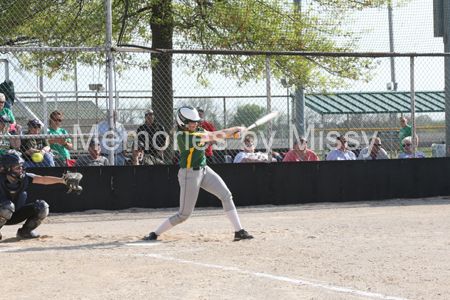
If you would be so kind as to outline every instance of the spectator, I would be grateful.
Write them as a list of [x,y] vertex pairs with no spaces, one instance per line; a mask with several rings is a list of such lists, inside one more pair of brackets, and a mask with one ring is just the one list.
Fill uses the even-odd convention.
[[89,155],[79,157],[76,161],[74,167],[87,166],[108,166],[109,164],[109,160],[105,157],[104,156],[100,156],[101,149],[101,145],[99,139],[95,138],[94,138],[90,140],[90,142],[88,148]]
[[[398,158],[400,159],[409,158],[413,158],[413,152],[412,141],[411,137],[407,137],[402,140],[402,145],[404,149],[404,153],[399,154]],[[415,158],[425,158],[427,157],[423,152],[417,151],[415,153]]]
[[140,141],[139,140],[137,150],[134,144],[132,148],[133,158],[133,165],[161,165],[165,164],[162,160],[150,154],[147,154],[143,151],[145,151],[145,144]]
[[[165,131],[164,127],[160,124],[155,122],[155,118],[153,110],[147,110],[145,113],[145,124],[138,127],[137,132],[138,138],[145,146],[144,153],[158,158],[162,160],[164,150],[158,150],[164,147],[165,143]],[[156,138],[154,139],[155,134],[156,134]]]
[[[20,150],[24,155],[25,162],[23,167],[55,167],[55,165],[52,154],[50,152],[51,150],[50,145],[47,139],[24,139],[21,144]],[[32,119],[27,123],[28,129],[28,135],[36,135],[42,133],[43,124],[37,119]],[[31,160],[31,156],[35,153],[39,153],[43,155],[43,162],[35,162]]]
[[10,123],[12,124],[16,124],[16,122],[12,112],[10,109],[5,107],[6,99],[4,94],[2,93],[0,93],[0,115],[8,115],[10,119]]
[[[264,154],[265,153],[259,152],[255,153],[255,147],[253,138],[249,136],[247,136],[244,140],[244,151],[241,152],[237,154],[234,160],[234,163],[246,163],[267,162],[268,160],[268,155]],[[278,161],[274,158],[272,158],[272,163]]]
[[[109,123],[110,113],[108,109],[107,114],[107,120],[100,123],[97,126],[94,130],[94,136],[99,136],[101,145],[101,155],[109,159],[109,153],[110,149],[114,149],[114,165],[124,165],[125,161],[126,152],[127,146],[127,133],[123,125],[116,121],[118,115],[116,110],[113,110],[113,125],[114,127],[111,132],[109,128]],[[105,135],[107,137],[101,137]]]
[[[73,146],[70,138],[57,138],[53,139],[48,140],[50,144],[51,149],[58,153],[58,157],[54,157],[55,166],[63,167],[67,167],[67,160],[71,160],[70,154],[68,150],[72,150]],[[48,130],[48,134],[52,135],[59,134],[69,134],[65,129],[59,127],[63,119],[63,114],[59,111],[53,111],[50,115],[49,123],[50,127]]]
[[[17,151],[20,147],[20,139],[13,139],[11,140],[7,139],[3,139],[1,140],[0,141],[0,156],[1,156],[7,151],[11,149],[16,149]],[[0,129],[1,135],[15,135],[17,131],[15,129],[11,130],[11,124],[9,124],[10,119],[8,115],[0,115]],[[17,126],[14,123],[13,127]]]
[[356,155],[352,152],[346,149],[347,147],[347,142],[345,136],[338,136],[336,140],[335,145],[336,149],[332,151],[328,154],[326,159],[327,161],[340,160],[356,160]]
[[379,137],[373,138],[372,136],[369,140],[369,143],[368,147],[362,149],[359,154],[358,159],[359,160],[368,160],[385,159],[389,159],[389,157],[387,153],[384,149],[381,148],[382,144],[381,145],[381,140]]
[[308,140],[302,135],[297,139],[296,140],[294,145],[294,149],[293,149],[288,152],[283,160],[283,162],[288,162],[292,161],[296,162],[301,161],[319,161],[319,160],[317,156],[313,151],[308,149],[307,146]]
[[[205,155],[207,160],[207,164],[212,164],[217,163],[216,158],[215,160],[214,154],[212,148],[213,145],[217,145],[217,141],[214,141],[216,140],[205,143]],[[197,110],[201,119],[200,123],[199,121],[199,126],[209,132],[213,132],[216,131],[215,127],[210,123],[203,119],[204,117],[204,109],[198,106]]]
[[[400,116],[400,126],[402,127],[399,131],[398,139],[398,143],[395,150],[394,151],[394,155],[397,155],[399,148],[401,153],[405,152],[404,148],[402,146],[403,139],[412,135],[412,130],[410,125],[407,125],[407,121],[406,117],[402,116],[401,118]],[[419,136],[415,135],[416,141],[416,146],[418,146],[418,137]]]

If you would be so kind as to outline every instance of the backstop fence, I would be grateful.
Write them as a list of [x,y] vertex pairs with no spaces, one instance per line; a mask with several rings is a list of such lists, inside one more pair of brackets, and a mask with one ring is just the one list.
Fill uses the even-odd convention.
[[[428,157],[446,156],[446,103],[450,103],[445,91],[446,63],[450,55],[440,49],[434,37],[426,31],[416,34],[422,37],[434,38],[433,45],[425,40],[412,42],[403,38],[407,33],[391,28],[392,12],[404,10],[410,17],[422,11],[424,20],[417,25],[432,32],[434,11],[420,1],[393,8],[387,3],[368,10],[384,15],[383,19],[375,17],[361,26],[361,30],[382,25],[386,30],[381,39],[377,30],[360,35],[362,43],[346,49],[342,34],[325,41],[319,34],[309,43],[334,43],[336,48],[293,47],[266,48],[267,45],[243,48],[224,45],[223,49],[209,48],[181,30],[175,30],[170,40],[174,48],[159,48],[155,37],[141,31],[156,32],[154,26],[143,27],[133,22],[129,1],[91,1],[92,7],[77,8],[76,1],[57,4],[62,11],[58,16],[54,11],[56,4],[51,1],[16,1],[3,7],[6,23],[0,30],[0,72],[1,90],[6,96],[5,108],[10,109],[18,128],[13,131],[8,123],[2,125],[2,153],[12,147],[12,140],[21,140],[18,148],[33,166],[31,155],[38,151],[52,158],[56,166],[72,165],[81,157],[97,157],[88,147],[93,136],[97,136],[103,146],[99,153],[111,164],[134,164],[139,153],[131,148],[137,143],[140,131],[156,132],[145,144],[147,154],[154,158],[151,163],[177,163],[179,156],[171,132],[174,127],[177,108],[187,105],[202,109],[205,120],[218,130],[235,126],[247,126],[271,111],[279,111],[278,117],[268,123],[255,128],[249,133],[255,138],[255,152],[283,154],[293,149],[298,136],[305,135],[309,147],[324,161],[328,153],[336,148],[336,138],[341,135],[346,136],[349,149],[358,155],[361,149],[368,147],[370,137],[378,137],[388,157],[393,159],[404,150],[399,139],[406,125],[412,127],[412,135],[419,137],[411,152],[423,152]],[[211,147],[215,163],[230,162],[243,148],[243,138],[224,140]],[[312,27],[314,10],[321,10],[315,5],[301,15]],[[172,10],[192,16],[197,14],[173,3]],[[94,159],[80,159],[81,165],[100,163]],[[394,37],[401,41],[399,53],[394,51]],[[405,27],[406,22],[400,15],[398,27]],[[192,39],[192,46],[182,42],[188,37]],[[295,9],[285,2],[285,10]],[[340,24],[346,29],[354,23]],[[91,17],[83,14],[88,10],[92,13]],[[365,51],[356,52],[357,46]],[[128,6],[118,8],[122,2]],[[15,135],[6,135],[10,130]]]

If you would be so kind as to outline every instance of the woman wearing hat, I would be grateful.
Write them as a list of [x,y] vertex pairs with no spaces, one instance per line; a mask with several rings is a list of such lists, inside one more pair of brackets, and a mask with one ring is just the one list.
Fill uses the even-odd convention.
[[[20,147],[21,151],[24,155],[25,162],[23,167],[54,167],[55,165],[52,154],[50,152],[51,150],[50,145],[47,139],[23,139]],[[42,132],[43,124],[37,119],[32,119],[27,123],[28,129],[28,135],[37,135]],[[31,156],[36,153],[39,153],[43,155],[43,161],[37,162],[32,161]]]
[[304,137],[306,136],[301,135],[295,142],[294,149],[293,149],[288,152],[283,160],[283,162],[288,162],[292,161],[296,162],[303,161],[319,161],[319,160],[317,156],[313,151],[308,149],[307,146],[308,140]]

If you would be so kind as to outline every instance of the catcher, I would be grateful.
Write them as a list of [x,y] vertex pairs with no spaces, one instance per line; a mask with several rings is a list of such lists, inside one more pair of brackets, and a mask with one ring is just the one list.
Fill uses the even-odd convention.
[[[38,227],[47,216],[49,212],[49,205],[43,200],[36,200],[34,203],[26,204],[27,196],[26,190],[31,183],[42,184],[46,185],[60,183],[66,184],[69,188],[69,192],[75,190],[78,194],[82,192],[82,187],[78,185],[83,175],[76,173],[72,173],[68,172],[61,178],[49,176],[41,176],[26,172],[22,165],[24,162],[19,152],[15,150],[7,150],[0,159],[1,168],[0,171],[0,229],[4,225],[14,225],[25,221],[24,225],[18,230],[16,235],[18,239],[30,239],[39,238],[41,235],[34,230]],[[3,238],[0,232],[0,240]]]

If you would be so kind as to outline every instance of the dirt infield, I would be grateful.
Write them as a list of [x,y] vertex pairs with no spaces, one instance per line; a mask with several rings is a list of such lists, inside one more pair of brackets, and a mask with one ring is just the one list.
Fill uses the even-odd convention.
[[65,214],[51,214],[37,230],[43,235],[40,240],[18,241],[15,236],[18,226],[2,227],[3,239],[0,243],[0,258],[2,274],[0,282],[1,296],[8,299],[419,299],[450,299],[450,200],[445,198],[430,198],[417,200],[397,200],[350,203],[331,203],[304,205],[243,207],[237,208],[243,225],[256,239],[232,243],[233,229],[221,209],[196,209],[189,220],[161,236],[162,242],[141,242],[141,238],[156,227],[176,210],[131,209],[117,212],[99,211]]

